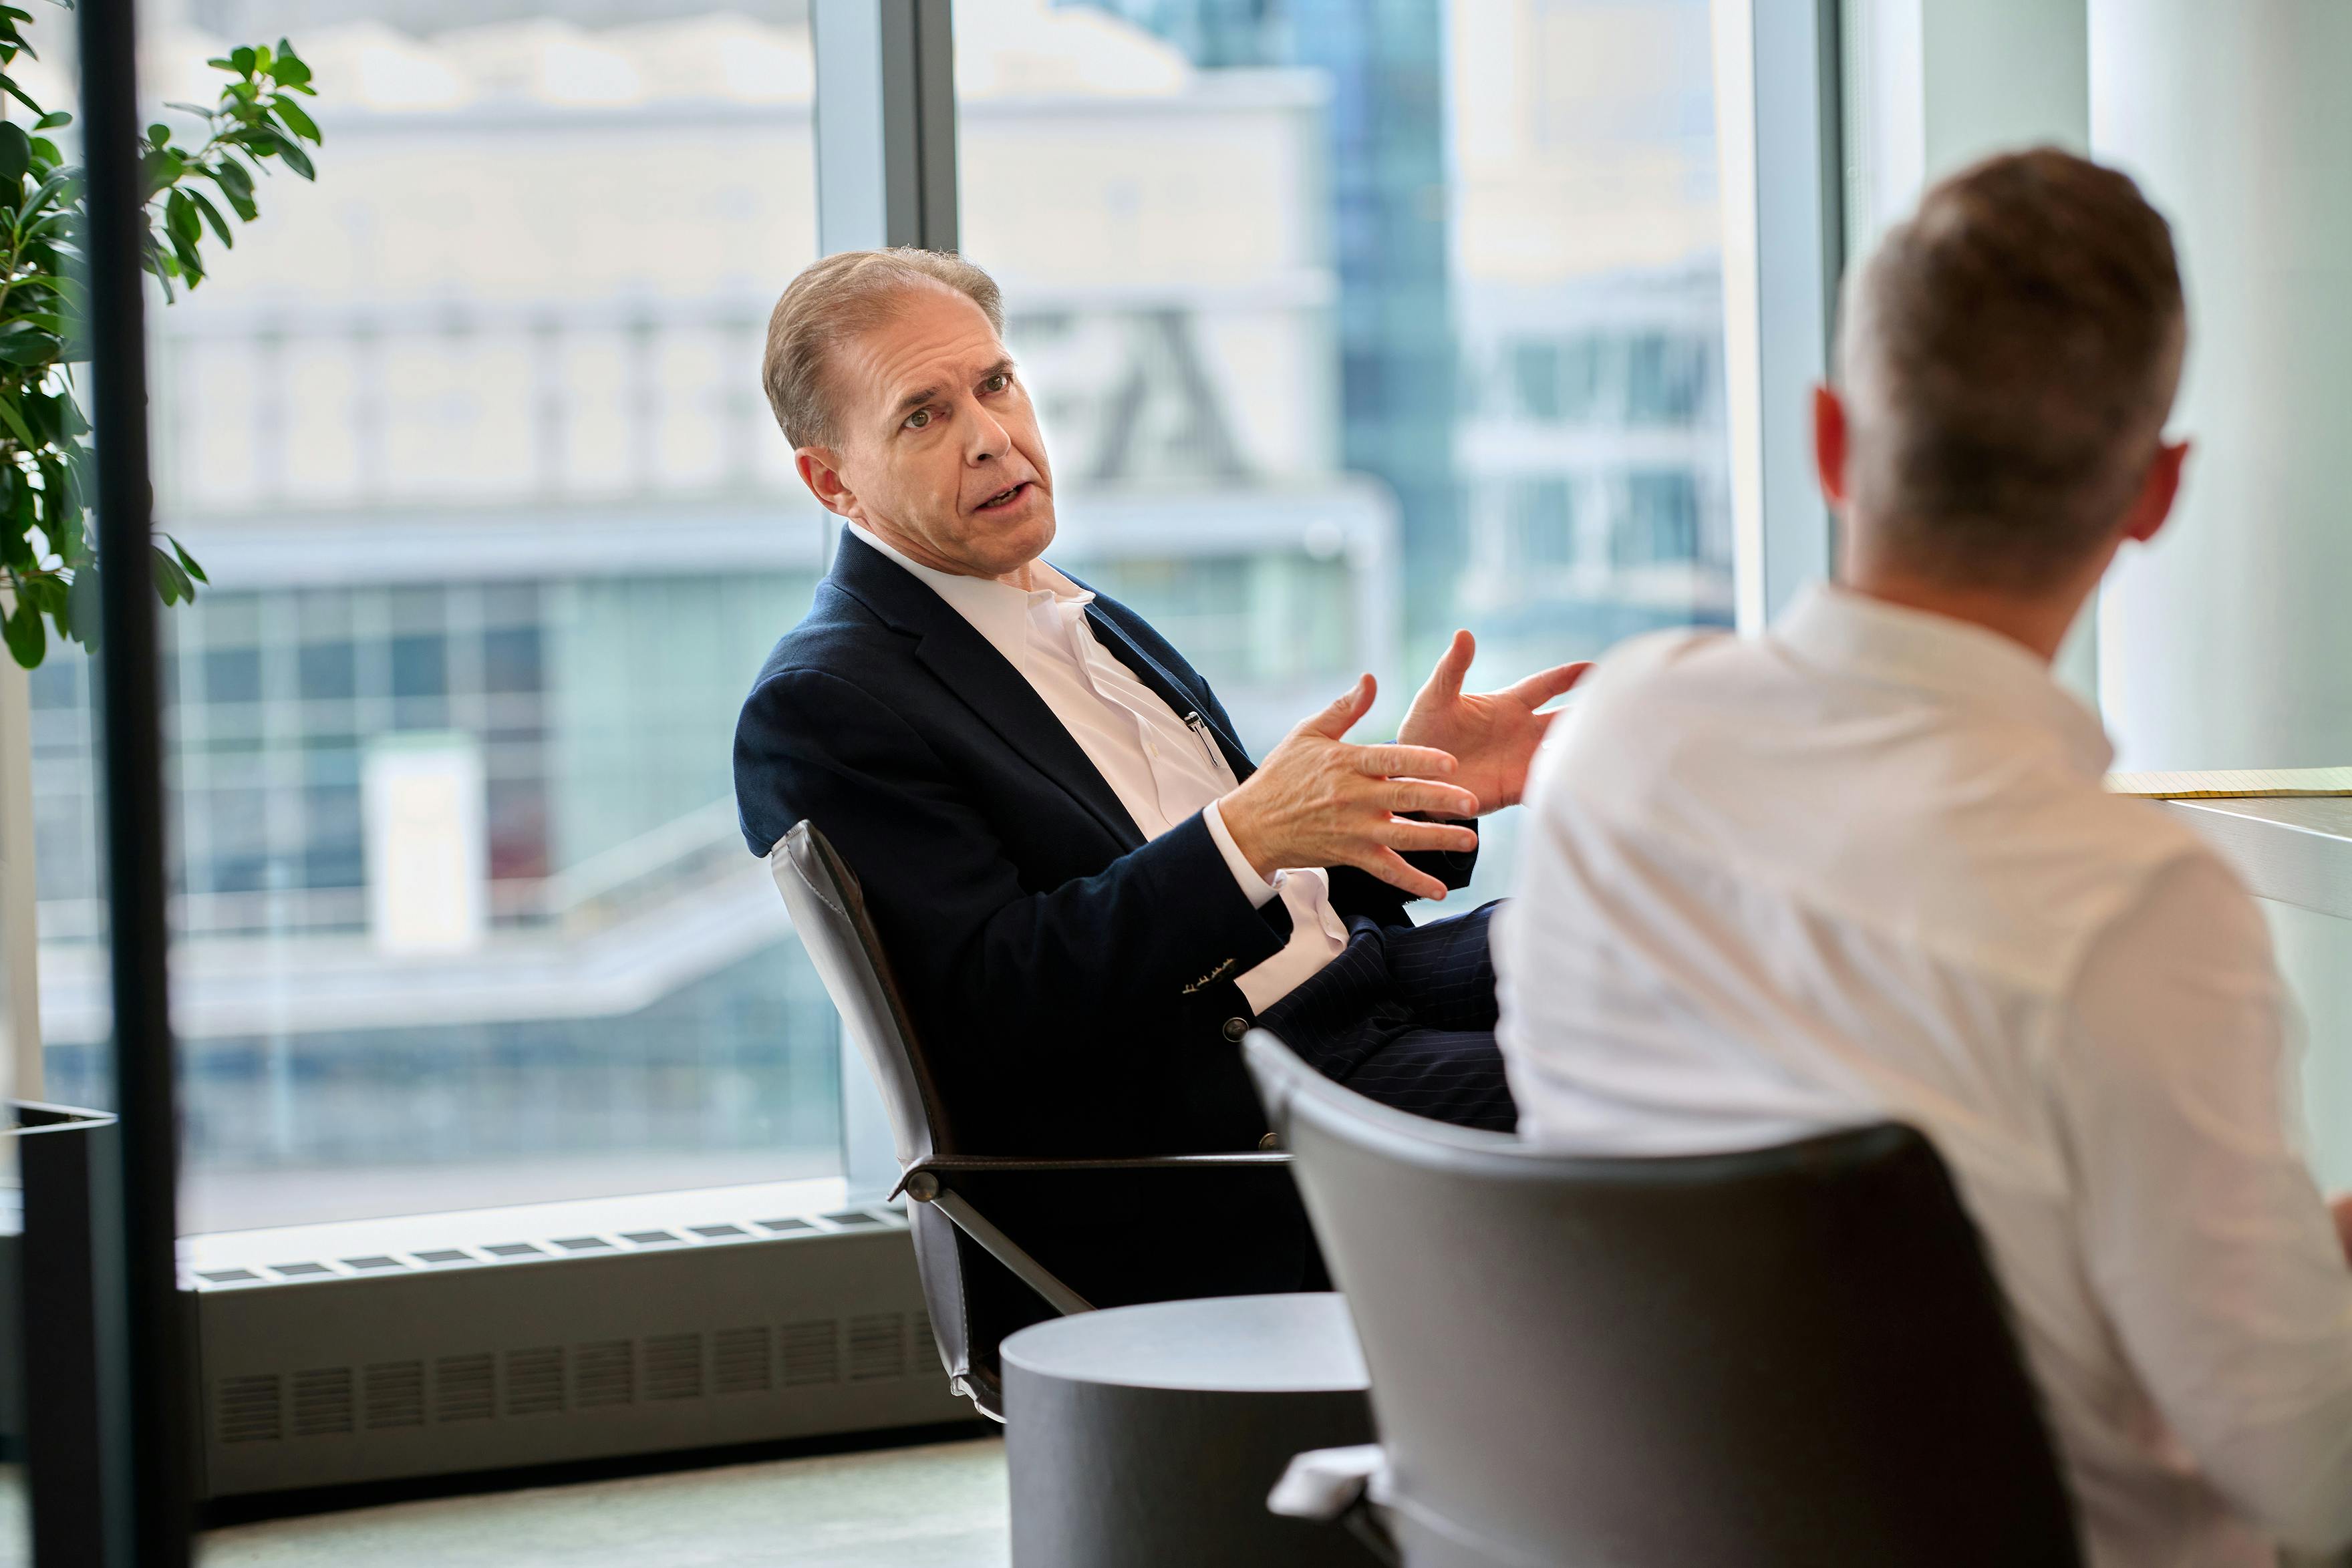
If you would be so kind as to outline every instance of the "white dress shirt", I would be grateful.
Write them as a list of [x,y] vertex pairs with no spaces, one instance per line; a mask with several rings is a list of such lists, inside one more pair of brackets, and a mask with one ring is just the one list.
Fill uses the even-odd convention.
[[2289,1128],[2294,1064],[2284,1037],[2286,1008],[2261,915],[2212,851],[2153,805],[2103,792],[2110,748],[2095,719],[2023,648],[1982,628],[1827,588],[1813,591],[1767,637],[1667,633],[1628,643],[1590,678],[1579,719],[1556,730],[1534,768],[1519,895],[1496,922],[1502,1047],[1527,1137],[1584,1152],[1660,1154],[1754,1146],[1882,1117],[1911,1122],[1934,1139],[1987,1241],[2054,1427],[2095,1564],[2271,1564],[2270,1535],[2316,1547],[2352,1538],[2352,1275]]
[[1093,762],[1146,840],[1159,837],[1200,812],[1242,892],[1258,907],[1281,896],[1293,923],[1286,946],[1235,980],[1253,1010],[1261,1011],[1329,962],[1347,945],[1348,929],[1329,904],[1328,873],[1320,869],[1277,871],[1270,881],[1258,875],[1225,829],[1217,802],[1237,781],[1205,725],[1196,728],[1097,642],[1086,612],[1094,597],[1041,559],[1032,563],[1029,591],[995,580],[950,574],[919,564],[861,525],[857,536],[933,590],[1020,673]]

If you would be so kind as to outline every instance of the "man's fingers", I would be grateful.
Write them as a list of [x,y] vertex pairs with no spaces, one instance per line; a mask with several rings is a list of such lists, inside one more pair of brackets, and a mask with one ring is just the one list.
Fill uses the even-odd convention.
[[1397,780],[1385,794],[1385,808],[1394,813],[1431,812],[1449,814],[1466,818],[1477,816],[1479,801],[1473,792],[1459,787],[1408,779]]
[[1464,825],[1399,819],[1391,819],[1378,835],[1389,848],[1398,851],[1465,852],[1477,848],[1478,838],[1475,830]]
[[1339,738],[1370,710],[1376,692],[1376,684],[1372,675],[1367,673],[1347,692],[1319,713],[1306,721],[1305,727],[1331,738]]
[[1397,744],[1358,747],[1349,753],[1349,759],[1359,772],[1370,777],[1389,778],[1410,776],[1420,778],[1442,778],[1456,772],[1458,765],[1453,754],[1431,747]]
[[1584,661],[1554,667],[1529,676],[1509,687],[1507,695],[1531,708],[1538,707],[1570,691],[1592,666],[1591,662]]
[[1475,654],[1475,640],[1467,629],[1456,631],[1434,668],[1427,685],[1429,691],[1442,698],[1449,700],[1459,695]]
[[1349,862],[1400,889],[1418,897],[1442,902],[1449,890],[1437,879],[1418,871],[1392,851],[1375,851]]

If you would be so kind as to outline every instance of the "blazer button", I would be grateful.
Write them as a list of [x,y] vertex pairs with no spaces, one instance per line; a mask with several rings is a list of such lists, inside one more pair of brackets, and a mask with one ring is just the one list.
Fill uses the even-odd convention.
[[1240,1041],[1250,1027],[1246,1020],[1238,1017],[1227,1019],[1223,1027],[1223,1032],[1225,1039],[1234,1042]]
[[1262,1136],[1256,1147],[1261,1151],[1269,1152],[1278,1152],[1281,1147],[1278,1136],[1276,1133],[1269,1132]]

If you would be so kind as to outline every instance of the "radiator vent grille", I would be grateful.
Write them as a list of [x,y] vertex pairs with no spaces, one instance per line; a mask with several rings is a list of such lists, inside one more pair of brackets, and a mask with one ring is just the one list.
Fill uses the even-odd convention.
[[928,1354],[938,1354],[930,1319],[926,1309],[918,1309],[910,1317],[908,1332],[909,1354],[912,1364],[917,1367],[928,1366]]
[[543,1347],[509,1352],[505,1357],[504,1409],[508,1416],[524,1416],[562,1412],[565,1405],[565,1356],[561,1347]]
[[762,1325],[718,1331],[714,1337],[712,1375],[713,1393],[719,1395],[771,1391],[772,1381],[770,1329]]
[[420,1360],[374,1364],[365,1368],[363,1378],[365,1425],[370,1431],[419,1427],[425,1424],[425,1387],[424,1366]]
[[634,1344],[628,1339],[585,1343],[575,1347],[575,1403],[582,1409],[633,1404],[635,1397]]
[[906,1375],[905,1315],[899,1312],[855,1316],[849,1322],[849,1378],[855,1382]]
[[487,1354],[438,1358],[435,1371],[436,1417],[443,1424],[491,1418],[495,1412],[495,1369],[493,1357]]
[[645,1341],[645,1397],[656,1401],[702,1397],[704,1390],[702,1358],[703,1336],[698,1333],[647,1337]]
[[292,1381],[293,1435],[299,1437],[349,1435],[355,1429],[354,1378],[351,1367],[297,1371]]
[[275,1375],[228,1377],[219,1383],[216,1408],[220,1441],[229,1443],[279,1439],[283,1435],[281,1379]]
[[835,1383],[842,1377],[838,1323],[832,1319],[787,1324],[782,1331],[782,1380],[787,1387]]

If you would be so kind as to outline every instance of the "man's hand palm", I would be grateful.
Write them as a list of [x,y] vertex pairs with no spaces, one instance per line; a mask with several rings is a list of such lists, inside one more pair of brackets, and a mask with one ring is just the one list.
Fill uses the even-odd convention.
[[1459,764],[1452,781],[1476,794],[1482,814],[1518,802],[1533,755],[1556,715],[1538,711],[1542,706],[1570,690],[1591,666],[1581,663],[1552,667],[1496,693],[1466,694],[1461,689],[1475,653],[1475,641],[1467,631],[1459,631],[1409,710],[1398,737],[1401,744],[1428,747],[1452,753]]

